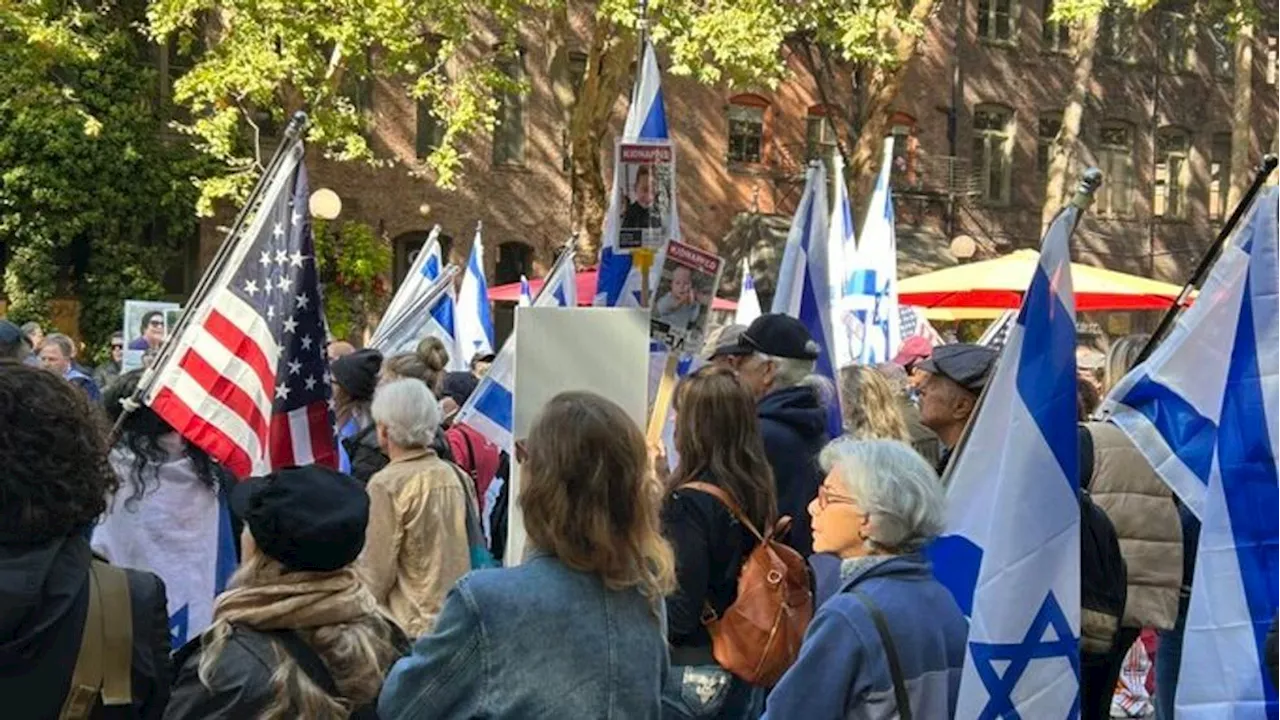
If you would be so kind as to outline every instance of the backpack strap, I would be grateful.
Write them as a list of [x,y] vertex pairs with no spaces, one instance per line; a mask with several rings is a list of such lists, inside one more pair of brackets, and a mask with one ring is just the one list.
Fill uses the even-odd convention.
[[884,649],[892,680],[897,708],[897,717],[903,720],[912,720],[912,713],[904,675],[901,666],[895,643],[889,630],[886,619],[877,604],[863,592],[855,588],[850,588],[849,592],[856,596],[868,610],[875,625]]
[[80,645],[68,692],[59,715],[60,720],[84,720],[89,718],[100,698],[104,706],[132,705],[132,662],[133,628],[132,603],[125,571],[94,559],[89,567],[89,600]]
[[472,442],[467,433],[463,430],[458,430],[467,448],[469,465],[470,465],[469,474],[473,482],[477,484],[478,491],[478,473],[476,455]]
[[[675,489],[693,489],[715,497],[738,521],[744,524],[761,543],[765,543],[766,539],[764,535],[745,515],[734,500],[721,488],[712,484],[700,481],[690,481],[679,486]],[[783,519],[789,522],[789,518]],[[771,537],[774,532],[770,532]]]

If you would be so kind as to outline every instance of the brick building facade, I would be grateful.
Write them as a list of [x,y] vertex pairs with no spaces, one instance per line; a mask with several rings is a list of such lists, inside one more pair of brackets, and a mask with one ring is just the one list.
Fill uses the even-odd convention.
[[[894,105],[895,193],[902,275],[957,261],[948,250],[954,237],[969,236],[980,259],[1039,243],[1045,145],[1055,132],[1072,80],[1068,30],[1046,22],[1047,0],[949,0],[941,2]],[[1231,50],[1210,28],[1194,27],[1186,15],[1159,8],[1137,19],[1122,11],[1105,14],[1081,137],[1106,175],[1105,186],[1076,239],[1077,258],[1083,261],[1181,283],[1226,214],[1224,170],[1229,164],[1232,95]],[[441,224],[454,262],[464,263],[477,220],[484,223],[489,281],[497,284],[543,273],[569,232],[570,187],[566,113],[556,93],[579,78],[586,57],[574,54],[556,78],[539,38],[529,36],[521,63],[508,69],[529,81],[525,97],[506,97],[494,135],[471,138],[464,146],[464,170],[457,189],[446,192],[415,173],[436,132],[428,115],[392,83],[377,82],[365,93],[372,145],[397,163],[383,168],[310,160],[313,188],[331,187],[343,200],[342,218],[370,223],[394,244],[397,279],[433,224]],[[793,76],[776,89],[730,90],[667,74],[663,79],[666,108],[677,151],[678,188],[683,232],[693,243],[716,247],[734,262],[749,254],[757,271],[776,272],[778,247],[801,190],[805,158],[834,153],[833,128],[848,142],[842,114],[852,103],[847,94],[822,101],[814,80],[799,58],[787,58]],[[1252,159],[1276,147],[1277,114],[1275,20],[1254,39]],[[201,256],[211,255],[217,234],[209,222],[202,234]],[[615,111],[615,135],[625,114],[626,98],[619,98]],[[737,277],[725,277],[724,291],[736,291]],[[854,198],[857,222],[867,198]],[[599,150],[611,165],[612,144]]]

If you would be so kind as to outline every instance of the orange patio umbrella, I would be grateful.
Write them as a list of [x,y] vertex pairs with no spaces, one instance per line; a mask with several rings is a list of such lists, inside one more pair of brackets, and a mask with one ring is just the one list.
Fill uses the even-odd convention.
[[[927,308],[987,310],[1018,309],[1039,260],[1039,252],[1024,248],[996,259],[952,267],[901,280],[898,284],[899,303]],[[1179,286],[1092,266],[1072,263],[1071,268],[1077,311],[1165,310],[1172,304],[1181,290]]]

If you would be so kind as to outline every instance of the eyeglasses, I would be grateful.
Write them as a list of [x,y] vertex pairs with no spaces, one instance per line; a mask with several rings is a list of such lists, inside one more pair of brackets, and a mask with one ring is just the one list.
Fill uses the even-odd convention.
[[828,490],[825,484],[819,486],[817,495],[818,507],[825,510],[830,504],[856,504],[856,500],[853,497],[832,492]]
[[153,319],[148,322],[148,326],[159,327],[164,327],[164,321],[160,319]]

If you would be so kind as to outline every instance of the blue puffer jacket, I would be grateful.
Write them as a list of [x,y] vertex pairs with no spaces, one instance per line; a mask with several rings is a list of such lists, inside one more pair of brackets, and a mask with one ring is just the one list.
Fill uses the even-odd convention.
[[799,718],[806,720],[875,720],[899,717],[892,680],[883,645],[869,610],[849,589],[854,586],[872,599],[884,615],[900,661],[914,717],[931,719],[953,717],[965,652],[968,625],[948,590],[934,579],[929,563],[918,553],[892,558],[844,581],[840,592],[821,605],[807,632],[798,658],[769,696],[765,717],[777,720]]
[[826,428],[827,410],[821,405],[816,390],[806,386],[798,386],[772,392],[760,400],[757,407],[767,459],[773,471],[777,489],[779,515],[792,517],[792,526],[786,542],[807,558],[812,552],[812,528],[807,506],[815,498],[823,477],[818,461],[818,455],[829,439]]

